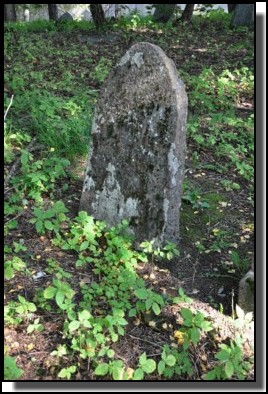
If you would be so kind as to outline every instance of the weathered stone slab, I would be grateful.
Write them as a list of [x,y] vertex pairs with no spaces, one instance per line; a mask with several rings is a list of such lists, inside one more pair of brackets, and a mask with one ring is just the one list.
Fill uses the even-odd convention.
[[116,225],[123,219],[130,220],[130,228],[138,242],[155,239],[160,246],[164,241],[179,242],[179,210],[181,202],[182,184],[184,172],[184,160],[187,108],[187,97],[183,83],[178,77],[175,65],[158,46],[144,42],[132,46],[116,65],[102,89],[96,106],[92,129],[90,150],[79,210],[84,210],[99,220],[104,220],[110,225]]
[[254,271],[251,269],[241,280],[239,283],[239,292],[238,303],[241,308],[246,312],[253,312],[254,310],[254,283],[255,285],[254,278]]
[[234,10],[234,12],[232,22],[232,26],[236,27],[238,26],[245,25],[249,26],[250,25],[254,22],[254,4],[237,4]]
[[66,12],[62,14],[59,18],[57,22],[68,22],[73,21],[73,18],[71,14],[67,12]]

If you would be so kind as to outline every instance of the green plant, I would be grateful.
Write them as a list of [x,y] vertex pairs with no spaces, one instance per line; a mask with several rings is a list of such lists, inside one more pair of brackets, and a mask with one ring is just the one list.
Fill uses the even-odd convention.
[[17,367],[17,366],[16,362],[14,358],[8,355],[4,355],[4,380],[10,380],[10,381],[14,380],[18,380],[22,375],[23,374],[23,370]]
[[37,309],[34,303],[28,301],[22,296],[18,295],[18,299],[19,301],[15,309],[16,312],[21,316],[27,316],[25,317],[31,316],[31,313],[36,311]]
[[10,182],[12,183],[18,193],[27,194],[28,198],[32,198],[39,203],[43,201],[42,194],[46,192],[53,191],[55,188],[55,182],[61,177],[66,176],[65,168],[71,163],[68,160],[51,157],[44,159],[37,160],[33,162],[33,156],[28,150],[22,150],[20,161],[21,163],[21,171],[20,175],[14,176]]
[[244,328],[248,329],[249,328],[253,325],[253,312],[250,312],[246,313],[238,306],[240,305],[236,305],[235,309],[236,309],[237,320],[236,318],[233,323],[235,327],[239,329],[240,330]]
[[182,288],[179,288],[178,291],[179,296],[177,296],[172,299],[172,303],[178,304],[183,303],[192,303],[193,299],[187,296]]
[[156,364],[155,360],[147,358],[146,352],[144,352],[139,358],[138,368],[135,371],[133,376],[133,380],[143,380],[144,378],[144,374],[148,374],[153,373],[156,369]]
[[17,271],[19,272],[26,268],[26,266],[25,262],[21,261],[23,260],[17,256],[14,256],[13,258],[6,261],[5,260],[4,267],[4,278],[8,280],[12,279],[14,277],[15,273],[15,271]]
[[166,242],[166,243],[161,250],[159,247],[154,247],[155,240],[150,240],[152,241],[145,241],[140,244],[140,246],[143,250],[144,252],[153,256],[155,256],[161,259],[166,259],[171,260],[174,256],[178,256],[181,254],[180,253],[175,244],[171,242]]
[[143,287],[138,289],[134,291],[135,296],[140,300],[145,300],[143,301],[138,301],[137,304],[137,310],[143,311],[146,310],[148,311],[151,310],[153,311],[155,315],[159,315],[161,312],[161,307],[163,307],[165,302],[163,299],[163,297],[159,294]]
[[51,286],[47,287],[44,291],[44,298],[47,299],[51,299],[55,298],[55,300],[60,309],[65,310],[71,309],[73,305],[71,302],[71,300],[76,292],[71,288],[69,284],[65,282],[63,282],[57,279],[53,279],[53,285],[55,286]]
[[225,344],[221,344],[218,346],[222,349],[216,354],[215,358],[220,361],[218,361],[218,365],[212,370],[205,375],[204,380],[224,380],[233,378],[237,378],[240,380],[244,380],[250,368],[250,363],[244,360],[243,351],[241,345],[241,340],[238,336],[236,339],[231,341],[229,346]]
[[182,326],[183,326],[179,331],[182,335],[182,345],[184,350],[188,349],[190,343],[197,345],[200,339],[201,335],[201,331],[209,331],[213,329],[211,322],[207,321],[203,313],[198,311],[199,312],[193,313],[189,308],[181,308],[180,313],[183,319]]
[[77,367],[74,365],[73,365],[66,368],[61,369],[61,370],[58,375],[58,377],[63,378],[61,379],[65,379],[65,378],[69,380],[71,379],[72,374],[76,372]]
[[234,269],[238,271],[239,275],[243,275],[247,272],[249,265],[249,261],[246,259],[241,259],[237,251],[232,251],[230,256],[233,264]]
[[97,366],[94,372],[97,376],[104,376],[108,374],[112,376],[114,380],[128,380],[128,377],[125,371],[124,365],[122,361],[120,360],[114,360],[107,363],[102,363]]
[[171,349],[168,345],[164,345],[163,350],[161,354],[161,359],[158,363],[157,370],[159,375],[167,378],[171,378],[175,375],[180,376],[183,374],[186,374],[191,377],[193,373],[193,369],[191,361],[189,357],[189,353],[185,350],[179,351],[176,349]]
[[197,189],[191,188],[185,183],[184,185],[184,189],[186,189],[182,197],[182,200],[192,205],[193,209],[199,209],[210,208],[210,206],[208,202],[204,199],[205,200],[201,200],[201,196],[199,191]]
[[45,211],[43,209],[35,207],[33,213],[34,211],[35,218],[29,220],[31,223],[35,223],[36,231],[39,233],[44,234],[46,230],[53,231],[58,234],[62,222],[66,222],[68,220],[65,214],[68,210],[62,201],[58,201],[53,204],[51,208],[50,208]]
[[34,320],[34,322],[27,327],[27,333],[29,334],[35,331],[40,332],[44,330],[44,326],[40,323],[39,324],[40,319],[38,318]]
[[95,70],[90,74],[93,80],[95,80],[102,83],[107,77],[110,71],[112,64],[111,60],[108,59],[104,57],[101,57],[99,61],[99,62],[95,68]]

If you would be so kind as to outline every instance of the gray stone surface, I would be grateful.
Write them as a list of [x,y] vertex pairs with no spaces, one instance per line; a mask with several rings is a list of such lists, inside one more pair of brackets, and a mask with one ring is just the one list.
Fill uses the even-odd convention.
[[67,12],[66,12],[59,17],[57,22],[64,22],[73,21],[73,18],[71,14]]
[[254,310],[254,271],[250,270],[241,280],[239,283],[239,292],[238,303],[241,308],[246,312],[253,312]]
[[137,242],[154,239],[160,245],[167,240],[178,243],[179,237],[179,211],[181,203],[182,184],[184,172],[184,161],[187,107],[187,97],[183,83],[178,77],[175,65],[158,46],[144,42],[132,46],[116,65],[102,88],[95,112],[91,134],[91,145],[79,210],[85,210],[97,219],[105,220],[109,226],[116,225],[123,219],[130,220],[130,229],[135,235]]
[[171,18],[174,13],[176,5],[177,4],[157,4],[155,8],[155,11],[153,15],[153,19],[157,22],[166,23]]
[[24,12],[23,16],[24,14],[24,20],[25,22],[29,22],[30,18],[30,14],[29,9],[25,9]]
[[254,5],[252,4],[237,4],[235,8],[232,21],[232,25],[236,27],[236,26],[247,25],[251,25],[254,21]]

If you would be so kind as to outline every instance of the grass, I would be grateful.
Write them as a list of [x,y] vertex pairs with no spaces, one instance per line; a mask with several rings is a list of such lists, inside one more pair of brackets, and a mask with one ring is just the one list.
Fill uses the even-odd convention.
[[[197,15],[190,25],[155,24],[150,17],[143,18],[135,13],[104,29],[108,33],[121,38],[114,42],[86,43],[80,38],[97,36],[90,22],[75,22],[59,26],[52,22],[11,23],[5,25],[5,55],[4,100],[6,114],[4,134],[5,174],[5,379],[61,379],[168,380],[251,379],[252,351],[248,352],[243,343],[243,331],[239,332],[240,340],[228,317],[220,313],[216,316],[220,323],[200,311],[203,301],[221,305],[220,310],[231,312],[233,288],[247,270],[252,251],[254,173],[253,42],[253,32],[246,28],[230,29],[230,15],[213,10],[204,16]],[[94,109],[99,91],[111,69],[133,42],[148,41],[161,46],[174,61],[187,89],[189,104],[186,169],[181,214],[181,244],[178,251],[176,245],[168,244],[160,251],[147,239],[137,251],[130,240],[125,237],[127,221],[112,229],[82,212],[77,213]],[[216,339],[217,326],[229,326],[229,335],[223,344]],[[199,302],[190,298],[189,293],[198,294]],[[178,277],[184,281],[185,290],[181,286]],[[227,293],[225,300],[217,294]],[[13,101],[7,112],[12,95]]]

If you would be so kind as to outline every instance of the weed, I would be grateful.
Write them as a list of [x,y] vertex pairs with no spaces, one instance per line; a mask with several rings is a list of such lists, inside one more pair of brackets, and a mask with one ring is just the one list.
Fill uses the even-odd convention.
[[112,63],[110,60],[104,57],[101,57],[101,58],[95,69],[91,74],[92,79],[97,81],[99,82],[103,82],[107,77],[110,71]]
[[13,357],[6,355],[4,357],[4,380],[8,380],[10,381],[19,379],[22,375],[23,374],[23,370],[17,367],[17,365],[15,360]]
[[230,346],[222,344],[218,346],[222,349],[216,354],[215,358],[220,361],[218,361],[218,365],[212,370],[205,375],[204,380],[223,380],[230,379],[235,377],[240,380],[244,380],[246,375],[250,368],[250,363],[244,360],[243,352],[241,346],[241,341],[239,337],[232,341],[231,340]]

